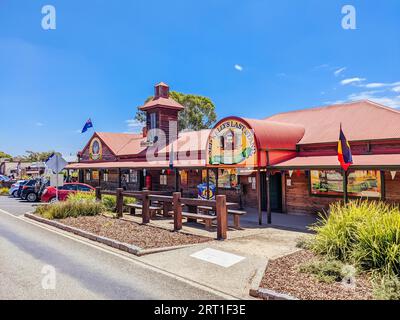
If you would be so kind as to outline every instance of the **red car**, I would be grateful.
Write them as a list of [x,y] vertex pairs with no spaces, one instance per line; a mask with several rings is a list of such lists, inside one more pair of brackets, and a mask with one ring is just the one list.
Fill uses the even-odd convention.
[[[65,201],[67,198],[69,194],[74,193],[78,191],[83,192],[88,192],[93,191],[96,189],[91,186],[86,184],[80,183],[67,183],[60,187],[58,189],[58,197],[59,201]],[[56,198],[56,187],[47,187],[42,194],[41,199],[42,202],[49,202],[51,203],[57,201]]]

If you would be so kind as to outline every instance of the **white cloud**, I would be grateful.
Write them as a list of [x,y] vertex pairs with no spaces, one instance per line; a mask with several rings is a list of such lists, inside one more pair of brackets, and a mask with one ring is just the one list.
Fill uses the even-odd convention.
[[347,69],[347,67],[343,67],[341,68],[340,68],[335,71],[334,70],[334,75],[337,76],[338,76]]
[[234,67],[236,70],[241,71],[243,70],[243,67],[241,65],[237,64],[235,64]]
[[136,132],[140,132],[144,124],[135,119],[130,119],[125,121],[126,125],[127,123],[128,129],[128,133]]
[[340,83],[343,85],[353,84],[354,83],[358,83],[362,82],[366,80],[365,78],[353,77],[355,78],[350,78],[342,80]]
[[39,127],[45,126],[44,125],[44,124],[40,122],[37,122],[35,125]]
[[384,87],[388,84],[382,83],[369,83],[364,86],[367,88],[379,88]]
[[393,88],[392,87],[392,91],[397,92],[395,93],[400,93],[400,86],[398,86]]
[[383,105],[394,108],[400,108],[400,96],[390,96],[386,95],[380,96],[376,94],[381,93],[383,92],[381,91],[364,91],[366,92],[354,93],[349,95],[348,98],[349,101],[366,100],[370,100]]

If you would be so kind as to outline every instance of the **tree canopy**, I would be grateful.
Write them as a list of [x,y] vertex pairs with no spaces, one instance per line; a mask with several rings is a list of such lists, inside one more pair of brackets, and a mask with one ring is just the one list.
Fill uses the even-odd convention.
[[[210,98],[202,96],[190,94],[185,94],[174,91],[170,91],[170,96],[171,98],[185,107],[185,109],[179,112],[178,121],[178,129],[181,130],[195,130],[194,131],[211,128],[217,118],[214,105]],[[134,119],[144,124],[146,120],[146,115],[144,111],[139,110],[139,106]],[[149,97],[146,102],[150,101],[154,97]]]
[[11,155],[6,153],[2,151],[0,151],[0,158],[12,159],[11,158],[13,157]]
[[48,157],[54,153],[56,152],[52,151],[40,152],[30,151],[26,151],[26,156],[25,154],[22,158],[23,161],[32,162],[38,162],[36,161],[42,162],[46,160],[47,160]]

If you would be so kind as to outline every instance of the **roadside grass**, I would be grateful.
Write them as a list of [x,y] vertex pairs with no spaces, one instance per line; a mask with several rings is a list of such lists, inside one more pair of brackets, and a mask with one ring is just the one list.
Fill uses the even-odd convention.
[[5,187],[1,187],[3,188],[0,188],[0,195],[8,195],[9,193],[9,188]]
[[90,216],[94,216],[99,214],[105,211],[105,208],[103,204],[99,202],[88,200],[83,200],[78,202],[74,201],[65,201],[36,207],[34,214],[38,214],[47,219],[61,219],[69,217]]
[[311,262],[300,266],[300,271],[312,274],[322,281],[330,281],[343,277],[338,270],[346,264],[354,266],[359,271],[370,275],[374,285],[374,297],[378,299],[400,299],[400,207],[376,201],[363,201],[359,200],[350,202],[346,205],[335,203],[330,206],[329,215],[320,214],[321,221],[310,228],[317,233],[311,238],[299,241],[298,246],[310,250],[322,258],[317,261]]
[[[116,211],[116,196],[108,195],[103,195],[101,202],[96,201],[95,194],[94,192],[78,192],[76,193],[71,193],[68,197],[66,201],[43,205],[36,208],[34,213],[38,214],[48,219],[61,219],[69,217],[92,216],[103,213]],[[134,203],[137,199],[124,197],[124,205],[130,203]]]
[[[68,197],[67,201],[78,202],[85,200],[83,201],[94,201],[96,200],[94,192],[79,192],[75,193],[71,193]],[[114,212],[116,211],[116,196],[110,195],[102,195],[102,203],[106,209],[107,211]],[[124,205],[130,204],[136,202],[136,199],[131,197],[124,197]]]

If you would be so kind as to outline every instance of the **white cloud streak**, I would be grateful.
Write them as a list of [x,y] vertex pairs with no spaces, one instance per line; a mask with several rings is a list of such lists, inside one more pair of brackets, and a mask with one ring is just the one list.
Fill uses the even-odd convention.
[[241,71],[243,70],[243,67],[241,65],[237,64],[235,64],[234,67],[236,70]]
[[342,84],[340,85],[345,85],[354,84],[362,82],[366,80],[365,78],[355,77],[353,78],[351,78],[345,79],[340,82]]
[[344,67],[340,68],[335,71],[334,70],[334,75],[337,76],[338,76],[342,73],[347,69],[347,67]]

